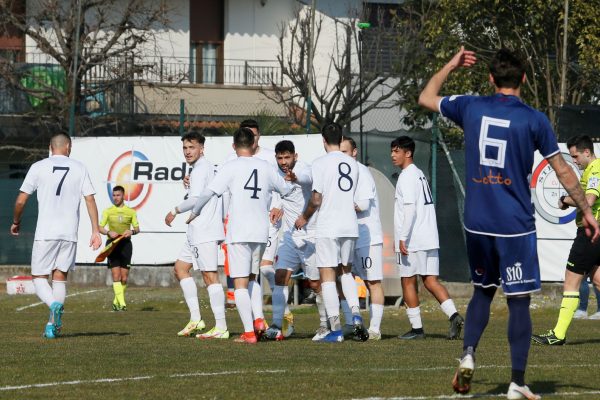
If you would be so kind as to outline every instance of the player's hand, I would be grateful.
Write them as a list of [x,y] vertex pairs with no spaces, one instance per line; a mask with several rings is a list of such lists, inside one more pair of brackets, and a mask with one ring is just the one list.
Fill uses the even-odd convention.
[[192,222],[197,216],[195,213],[191,212],[187,221],[186,220],[186,224],[188,224]]
[[284,180],[291,182],[295,182],[297,181],[297,177],[293,171],[289,169],[284,178]]
[[10,231],[11,235],[15,236],[19,236],[20,224],[15,224],[13,223],[10,228]]
[[564,210],[566,210],[570,206],[561,200],[565,198],[564,197],[563,195],[558,201],[558,205],[559,209]]
[[165,217],[165,224],[170,227],[171,227],[171,223],[172,223],[176,216],[171,212],[169,212]]
[[269,215],[270,221],[271,224],[275,224],[282,218],[283,214],[283,210],[278,208],[272,208]]
[[475,52],[469,50],[465,50],[464,46],[461,46],[461,48],[445,66],[452,68],[450,69],[455,69],[459,67],[463,67],[468,68],[472,66],[476,63],[477,59],[476,60]]
[[131,230],[127,230],[123,232],[122,236],[125,238],[131,237],[132,233],[132,231]]
[[295,222],[295,228],[299,230],[301,229],[307,224],[307,220],[305,219],[303,215],[300,215]]
[[97,232],[93,232],[91,237],[89,246],[94,250],[96,250],[101,247],[102,241],[102,240],[100,236],[100,233],[96,231]]
[[119,234],[113,231],[108,231],[107,233],[107,237],[108,236],[112,239],[118,238]]
[[402,255],[406,256],[409,254],[407,249],[406,242],[402,240],[400,240],[399,243],[399,249]]
[[190,177],[191,176],[187,175],[183,177],[183,185],[185,189],[189,189],[190,185]]
[[597,221],[589,209],[588,208],[588,212],[585,212],[582,217],[582,222],[587,236],[590,237],[591,242],[594,243],[600,238],[600,229]]

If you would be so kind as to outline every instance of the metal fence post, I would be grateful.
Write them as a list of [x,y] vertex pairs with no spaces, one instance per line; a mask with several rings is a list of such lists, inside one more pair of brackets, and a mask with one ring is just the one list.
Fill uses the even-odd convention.
[[431,180],[432,198],[435,206],[437,204],[436,200],[437,196],[437,144],[439,131],[438,120],[438,115],[436,112],[433,116],[432,122],[431,153]]
[[248,82],[248,61],[244,61],[244,86],[247,86]]

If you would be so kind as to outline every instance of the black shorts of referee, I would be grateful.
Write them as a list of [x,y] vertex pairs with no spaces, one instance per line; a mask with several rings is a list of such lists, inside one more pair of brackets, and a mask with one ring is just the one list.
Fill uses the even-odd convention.
[[[119,267],[126,268],[130,268],[131,261],[132,255],[132,243],[130,238],[124,238],[118,243],[117,243],[116,247],[107,258],[108,260],[107,268]],[[113,240],[108,240],[107,243],[108,244]]]
[[579,227],[568,257],[567,268],[571,272],[582,275],[588,274],[596,266],[600,265],[600,242],[592,243],[589,237],[585,233],[585,228]]

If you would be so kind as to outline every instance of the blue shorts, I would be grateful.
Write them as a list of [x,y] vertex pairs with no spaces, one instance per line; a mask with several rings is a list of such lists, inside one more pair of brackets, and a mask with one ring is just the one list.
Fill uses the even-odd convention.
[[474,285],[484,287],[502,287],[506,295],[514,295],[530,293],[541,290],[539,263],[537,253],[537,238],[536,233],[513,237],[502,237],[476,234],[466,231],[466,241],[472,281]]

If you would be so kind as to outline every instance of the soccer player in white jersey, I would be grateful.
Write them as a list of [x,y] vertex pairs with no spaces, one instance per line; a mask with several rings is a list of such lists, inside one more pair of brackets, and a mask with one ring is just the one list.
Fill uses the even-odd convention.
[[[383,278],[383,235],[379,212],[379,202],[375,182],[371,173],[367,167],[358,161],[359,177],[355,194],[355,207],[357,214],[359,233],[354,252],[353,273],[364,280],[369,291],[371,300],[371,317],[368,331],[370,340],[381,340],[381,334],[380,329],[385,299],[381,282]],[[358,151],[355,140],[349,137],[344,137],[340,145],[340,151],[356,160]],[[346,318],[346,324],[352,320],[349,308],[344,298],[341,302]]]
[[294,174],[293,189],[287,196],[281,199],[283,215],[282,223],[283,237],[279,246],[276,259],[275,286],[272,297],[273,315],[272,323],[265,335],[268,340],[282,340],[294,332],[291,324],[284,330],[285,313],[289,315],[288,303],[288,283],[293,272],[302,267],[309,280],[312,289],[319,292],[319,273],[315,263],[315,253],[314,232],[316,213],[312,216],[308,224],[303,229],[296,229],[294,225],[296,220],[305,209],[311,196],[312,186],[312,179],[310,166],[298,160],[293,141],[283,140],[276,144],[275,151],[280,176],[284,176],[291,170]]
[[[31,272],[36,294],[50,309],[50,316],[43,335],[50,339],[56,338],[61,332],[68,272],[75,266],[79,213],[81,197],[84,197],[92,228],[90,245],[95,251],[101,244],[98,223],[98,212],[94,196],[95,192],[90,180],[87,169],[82,163],[69,158],[72,144],[69,136],[61,132],[52,136],[50,143],[51,156],[32,165],[26,176],[16,200],[14,209],[13,220],[10,230],[12,235],[19,236],[21,218],[26,204],[30,195],[37,190],[38,216],[32,252]],[[47,281],[52,274],[52,287]]]
[[[256,343],[258,339],[256,333],[262,333],[253,321],[252,312],[248,290],[249,277],[254,267],[257,272],[268,237],[269,222],[264,214],[268,213],[272,190],[285,196],[293,187],[275,172],[268,163],[253,156],[254,136],[248,128],[240,128],[234,134],[234,145],[238,158],[223,164],[210,184],[200,195],[187,222],[193,221],[210,199],[226,192],[230,193],[230,202],[228,210],[229,218],[226,239],[230,264],[230,276],[234,279],[236,305],[244,327],[244,333],[235,341],[249,343]],[[285,179],[291,179],[291,171]]]
[[420,276],[426,289],[434,296],[449,319],[450,325],[447,339],[458,339],[464,322],[457,310],[445,287],[438,281],[439,269],[439,258],[438,254],[439,244],[435,207],[428,182],[422,171],[414,163],[413,156],[415,149],[415,141],[407,136],[401,136],[391,142],[391,157],[393,165],[402,169],[396,185],[394,216],[394,245],[400,272],[404,300],[407,307],[407,314],[412,329],[398,338],[403,339],[424,339],[425,335],[421,319],[417,286],[417,276]]
[[[182,330],[178,332],[178,336],[191,336],[195,334],[199,339],[225,339],[229,338],[225,315],[225,299],[223,289],[218,276],[218,247],[220,242],[224,240],[224,233],[221,198],[213,197],[187,229],[187,239],[174,266],[174,273],[180,284],[187,305],[190,312],[190,319],[188,323]],[[204,150],[205,138],[197,132],[192,131],[182,137],[183,153],[187,163],[192,167],[186,199],[175,207],[165,216],[165,223],[170,227],[177,214],[186,212],[192,209],[200,194],[210,183],[214,177],[214,165],[204,157]],[[198,333],[207,326],[201,317],[196,284],[191,274],[192,269],[201,271],[209,296],[211,308],[215,318],[215,327],[203,334]]]
[[358,166],[355,160],[340,151],[342,132],[339,124],[331,123],[323,128],[322,132],[324,147],[327,154],[314,160],[312,165],[313,191],[309,204],[304,212],[297,220],[295,226],[299,229],[305,226],[317,209],[319,210],[315,233],[316,241],[316,261],[320,274],[322,294],[331,329],[331,331],[320,340],[326,342],[340,342],[344,340],[339,314],[340,303],[336,286],[336,280],[339,272],[343,294],[351,308],[355,330],[355,338],[364,341],[368,339],[368,332],[364,327],[359,307],[357,286],[351,272],[355,242],[358,235],[357,217],[354,205],[354,195],[359,174]]

